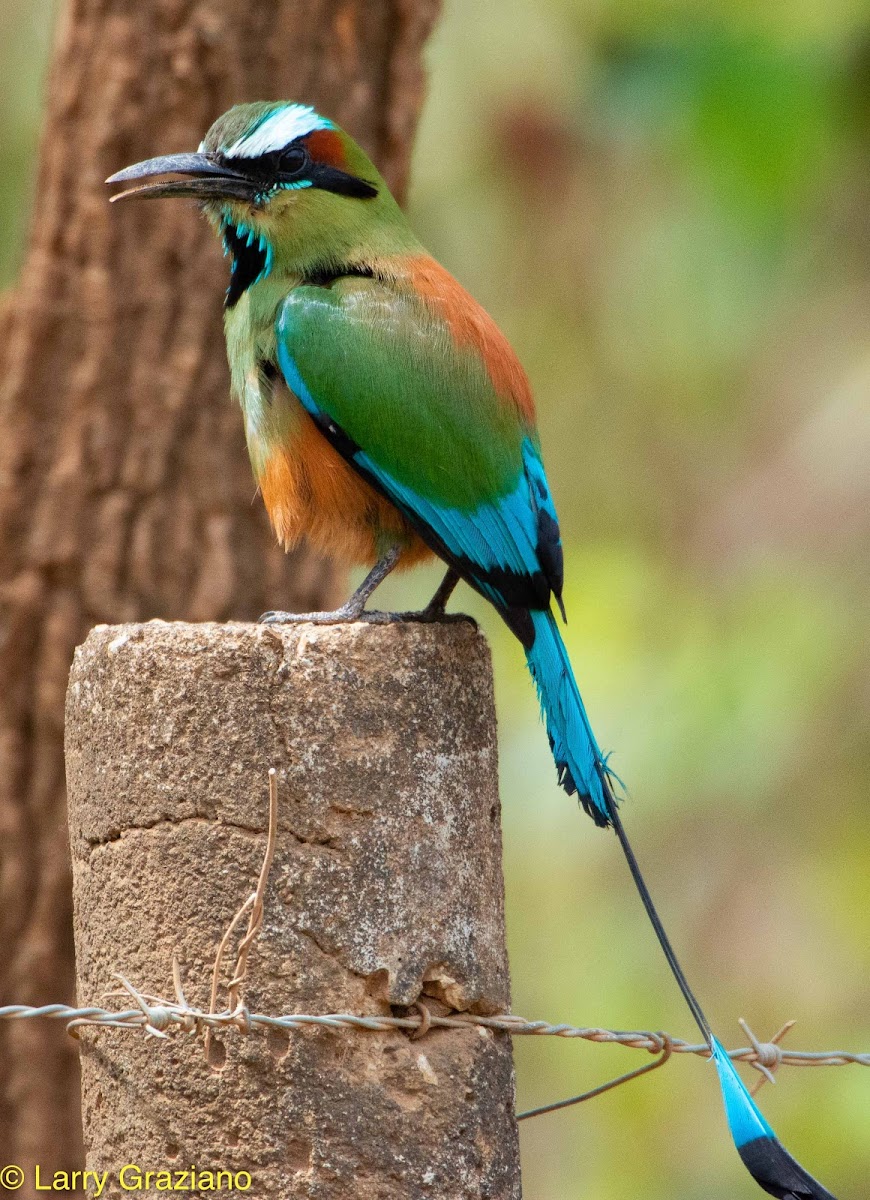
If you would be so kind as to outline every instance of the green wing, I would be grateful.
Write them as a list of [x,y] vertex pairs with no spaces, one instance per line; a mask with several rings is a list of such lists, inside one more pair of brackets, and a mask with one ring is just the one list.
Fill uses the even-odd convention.
[[502,610],[547,606],[551,590],[561,592],[561,550],[557,523],[533,429],[525,422],[518,406],[496,392],[482,354],[472,345],[457,345],[445,323],[418,297],[371,278],[346,277],[327,287],[303,286],[294,290],[282,306],[277,324],[278,361],[289,387],[343,457],[407,515],[428,543]]

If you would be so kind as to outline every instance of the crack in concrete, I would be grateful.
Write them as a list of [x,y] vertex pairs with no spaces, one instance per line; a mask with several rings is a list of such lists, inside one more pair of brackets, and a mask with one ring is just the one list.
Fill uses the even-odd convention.
[[301,834],[290,828],[282,828],[279,823],[279,833],[287,833],[293,840],[302,845],[314,846],[328,850],[339,855],[346,853],[343,845],[337,844],[340,840],[336,835],[326,835],[322,836],[314,834],[309,836]]
[[163,814],[152,821],[126,827],[120,830],[114,830],[105,836],[99,837],[84,836],[85,843],[93,851],[122,840],[129,835],[146,832],[164,826],[181,826],[187,824],[213,825],[223,827],[254,836],[265,836],[266,828],[246,825],[219,817],[210,817],[203,814],[193,814],[181,817],[173,817]]
[[[367,985],[367,990],[373,999],[383,1004],[392,1012],[395,1008],[412,1010],[418,1002],[425,1001],[438,1012],[439,1016],[461,1015],[467,1012],[486,1012],[495,1011],[485,998],[481,998],[473,1004],[460,1007],[451,1004],[445,995],[433,994],[426,989],[433,981],[426,978],[433,971],[446,969],[443,962],[433,963],[425,967],[421,973],[420,988],[410,1001],[395,1001],[390,996],[391,973],[386,966],[380,966],[371,971],[364,971],[355,968],[343,958],[340,950],[329,948],[311,928],[297,925],[296,932],[310,941],[321,954],[349,974],[364,981]],[[384,976],[384,987],[372,991],[371,983],[378,976]],[[462,989],[462,981],[451,976],[452,984]],[[408,1031],[402,1031],[406,1036]]]
[[[100,837],[83,837],[84,841],[92,852],[120,841],[131,835],[147,832],[165,826],[178,827],[190,824],[220,827],[256,837],[265,838],[267,831],[264,826],[254,826],[216,816],[212,817],[202,814],[192,814],[180,817],[173,817],[163,814],[152,821],[129,826]],[[319,846],[340,854],[343,848],[333,844],[337,839],[332,836],[320,838],[316,835],[306,836],[287,826],[282,826],[279,821],[278,836],[285,834],[301,845]]]
[[344,969],[350,974],[363,979],[369,979],[374,972],[363,972],[342,961],[337,950],[330,950],[310,928],[300,925],[296,927],[298,933],[311,941],[316,948],[326,957]]

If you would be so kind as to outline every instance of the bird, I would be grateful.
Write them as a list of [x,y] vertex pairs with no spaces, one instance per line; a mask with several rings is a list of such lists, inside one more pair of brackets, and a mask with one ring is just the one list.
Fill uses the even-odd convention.
[[131,184],[111,199],[188,197],[198,201],[232,261],[223,312],[232,391],[241,405],[251,465],[277,538],[288,550],[305,537],[314,548],[341,562],[370,570],[347,603],[332,613],[267,612],[260,620],[270,624],[394,619],[364,606],[388,573],[437,557],[448,571],[420,620],[439,620],[456,583],[463,580],[489,601],[521,644],[535,685],[561,786],[578,801],[597,826],[614,830],[659,942],[716,1065],[730,1132],[745,1166],[763,1190],[781,1200],[834,1200],[780,1144],[712,1030],[680,966],[627,837],[617,801],[619,784],[597,742],[556,619],[563,618],[563,552],[558,518],[545,471],[531,387],[517,356],[494,320],[422,245],[370,157],[347,132],[306,104],[283,101],[238,104],[216,120],[195,152],[169,154],[139,162],[110,176],[108,184]]

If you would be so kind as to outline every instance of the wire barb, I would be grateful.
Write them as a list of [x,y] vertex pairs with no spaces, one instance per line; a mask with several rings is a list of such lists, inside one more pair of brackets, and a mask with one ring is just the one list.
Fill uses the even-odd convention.
[[787,1021],[767,1043],[760,1043],[747,1022],[743,1018],[739,1018],[738,1022],[749,1038],[756,1053],[756,1059],[752,1064],[759,1072],[761,1076],[755,1083],[750,1094],[754,1097],[767,1080],[774,1084],[776,1080],[774,1074],[783,1061],[783,1052],[780,1045],[781,1041],[796,1024],[794,1019]]

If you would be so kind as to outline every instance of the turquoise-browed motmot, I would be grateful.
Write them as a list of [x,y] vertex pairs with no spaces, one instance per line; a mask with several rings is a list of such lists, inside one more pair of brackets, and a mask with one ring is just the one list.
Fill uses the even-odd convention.
[[378,619],[362,610],[369,595],[390,570],[438,555],[449,571],[428,612],[435,617],[460,577],[490,601],[522,644],[540,699],[560,781],[599,826],[614,827],[661,945],[716,1063],[730,1129],[743,1161],[761,1187],[781,1200],[834,1200],[782,1147],[745,1088],[689,988],[649,896],[617,810],[611,774],[592,731],[552,609],[562,609],[563,560],[558,520],[544,470],[529,382],[512,349],[489,315],[421,245],[371,160],[345,132],[307,107],[292,102],[238,105],[215,122],[196,152],[152,159],[116,173],[110,183],[171,176],[115,195],[199,199],[233,261],[225,305],[225,328],[233,391],[241,404],[251,460],[274,530],[287,548],[305,536],[316,548],[349,564],[371,566],[370,574],[346,606],[333,614],[266,613],[264,621]]

